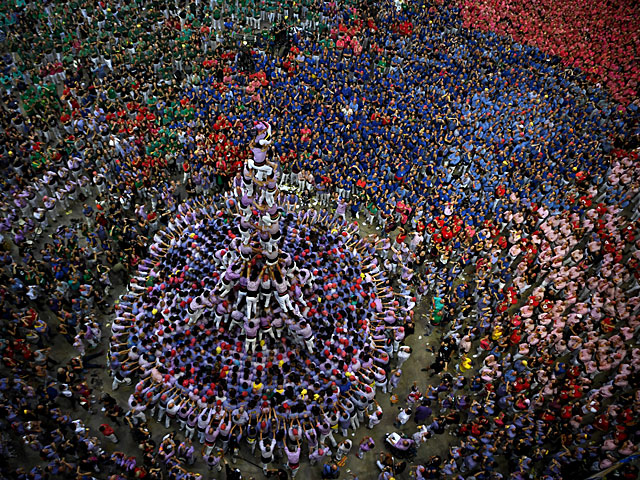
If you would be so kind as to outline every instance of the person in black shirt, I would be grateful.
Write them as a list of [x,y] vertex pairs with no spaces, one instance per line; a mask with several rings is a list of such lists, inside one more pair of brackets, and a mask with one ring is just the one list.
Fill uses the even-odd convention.
[[279,468],[275,469],[271,469],[267,470],[267,478],[275,478],[278,480],[288,480],[289,478],[287,471],[282,468]]
[[435,359],[434,363],[433,363],[427,368],[423,368],[422,371],[427,371],[432,370],[429,376],[430,377],[436,374],[440,373],[447,368],[447,362],[444,357],[438,354]]
[[240,445],[239,443],[238,432],[234,431],[236,426],[234,424],[234,427],[230,433],[228,449],[228,452],[231,452],[232,456],[232,461],[235,465],[237,458],[239,451]]
[[239,469],[235,468],[232,468],[228,463],[226,459],[224,459],[225,467],[226,479],[229,480],[242,480],[242,475]]
[[438,356],[442,357],[447,363],[450,359],[451,354],[453,351],[455,346],[455,342],[452,337],[447,337],[449,338],[444,339],[441,344],[438,351]]

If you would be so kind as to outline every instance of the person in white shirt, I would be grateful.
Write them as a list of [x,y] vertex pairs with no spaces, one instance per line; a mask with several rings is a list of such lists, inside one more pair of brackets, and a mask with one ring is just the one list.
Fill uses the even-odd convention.
[[175,404],[173,400],[168,403],[166,410],[165,427],[165,428],[169,429],[171,424],[171,420],[175,418],[178,411],[180,407],[180,405]]
[[403,364],[408,360],[412,352],[411,347],[406,345],[400,347],[397,353],[397,369],[400,369]]
[[412,412],[411,408],[406,408],[399,407],[399,412],[396,418],[396,422],[393,424],[397,427],[399,427],[406,424],[409,419],[411,418]]

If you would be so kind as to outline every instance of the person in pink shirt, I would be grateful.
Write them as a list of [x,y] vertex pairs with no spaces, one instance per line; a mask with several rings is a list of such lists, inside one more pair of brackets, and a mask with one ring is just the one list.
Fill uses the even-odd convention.
[[628,386],[629,384],[628,378],[629,376],[625,374],[619,374],[614,377],[614,381],[613,382],[616,387],[623,388]]
[[637,452],[639,447],[633,441],[629,439],[630,440],[627,440],[622,444],[618,450],[618,453],[623,456],[628,456],[632,455]]
[[568,350],[565,340],[560,337],[556,335],[555,336],[556,340],[554,344],[555,350],[557,354],[561,356],[565,354]]
[[593,355],[594,352],[589,348],[585,344],[581,350],[579,350],[578,354],[578,358],[580,362],[584,364],[586,366],[587,362],[588,362],[592,361]]
[[557,240],[559,236],[555,230],[554,230],[550,225],[546,231],[545,230],[545,235],[548,241],[552,243],[553,243]]
[[572,335],[567,343],[567,347],[571,350],[574,351],[580,348],[583,342],[581,338],[580,337],[576,335]]
[[598,364],[595,361],[591,360],[584,363],[585,368],[585,372],[589,375],[592,376],[599,372],[598,368]]
[[575,305],[574,310],[577,315],[585,315],[589,312],[589,308],[587,304],[583,302],[580,302]]
[[518,351],[514,356],[514,361],[520,358],[527,357],[528,357],[531,351],[530,345],[525,341],[521,341],[518,345]]
[[541,341],[541,337],[539,333],[538,332],[534,332],[534,333],[530,335],[527,337],[527,341],[530,345],[535,347]]
[[523,306],[520,310],[520,315],[524,318],[528,318],[532,316],[534,311],[534,308],[530,305],[528,304]]
[[598,362],[598,368],[601,372],[605,372],[610,370],[613,366],[613,364],[610,360],[608,356],[605,354],[599,355],[601,354],[596,354],[596,358]]
[[529,318],[525,318],[522,323],[523,327],[523,331],[529,334],[533,333],[535,330],[536,325],[535,324],[533,320]]

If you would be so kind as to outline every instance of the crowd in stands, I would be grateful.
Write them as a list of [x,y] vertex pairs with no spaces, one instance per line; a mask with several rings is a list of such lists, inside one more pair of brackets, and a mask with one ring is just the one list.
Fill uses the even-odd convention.
[[[148,255],[151,240],[177,217],[185,198],[230,198],[249,150],[252,120],[268,119],[277,131],[270,157],[282,165],[281,182],[297,189],[305,206],[316,202],[339,218],[371,224],[384,239],[380,263],[409,285],[415,297],[430,299],[428,329],[443,335],[428,371],[408,395],[403,427],[417,445],[449,432],[459,438],[446,459],[417,457],[416,478],[556,478],[600,471],[637,452],[639,396],[639,208],[637,62],[637,5],[619,0],[596,5],[581,1],[529,3],[469,0],[454,2],[239,2],[17,2],[0,4],[1,19],[0,232],[3,247],[0,285],[2,380],[0,384],[0,467],[4,476],[17,479],[78,478],[198,478],[188,467],[198,456],[217,469],[227,458],[175,437],[155,438],[134,390],[127,406],[104,394],[97,405],[90,371],[106,368],[104,342],[113,289],[127,283]],[[141,451],[105,454],[107,442],[119,441],[112,428],[126,421]],[[76,408],[101,410],[106,418],[101,432],[90,432],[74,414]],[[77,353],[70,362],[57,363],[47,347],[63,341]],[[41,459],[31,470],[16,466],[15,454],[29,448]],[[387,458],[379,460],[380,478],[391,479],[395,464]],[[113,386],[138,383],[137,373],[114,378]],[[339,467],[326,464],[326,478],[334,478]],[[632,465],[616,473],[633,479]]]

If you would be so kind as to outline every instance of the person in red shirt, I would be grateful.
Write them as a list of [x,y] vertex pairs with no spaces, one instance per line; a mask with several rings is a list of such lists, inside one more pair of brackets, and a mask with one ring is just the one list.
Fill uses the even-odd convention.
[[99,426],[99,431],[108,439],[114,443],[118,443],[119,441],[116,435],[115,436],[115,432],[111,426],[105,423],[104,423]]
[[541,419],[545,421],[546,422],[552,422],[556,420],[556,417],[551,410],[547,410],[541,415]]
[[610,423],[607,418],[605,414],[602,414],[595,418],[594,427],[599,430],[605,432],[609,429]]
[[569,420],[573,415],[573,405],[569,404],[562,406],[560,415],[562,419],[567,420]]
[[530,383],[527,378],[523,377],[518,377],[515,382],[513,386],[516,392],[520,393],[526,390],[530,387]]
[[401,226],[399,229],[399,232],[395,239],[396,243],[400,244],[404,243],[405,239],[406,239],[407,235],[405,231]]

